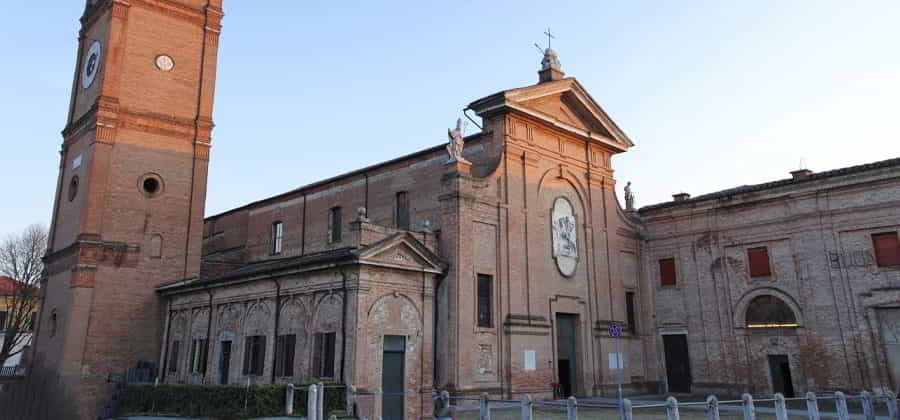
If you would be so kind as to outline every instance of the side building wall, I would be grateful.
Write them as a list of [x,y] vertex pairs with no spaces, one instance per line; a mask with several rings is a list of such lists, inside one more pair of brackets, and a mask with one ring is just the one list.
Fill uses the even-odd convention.
[[[692,392],[737,392],[768,393],[785,390],[783,371],[787,368],[793,393],[841,389],[895,389],[898,376],[891,377],[888,360],[897,350],[896,339],[883,334],[900,320],[900,269],[876,264],[872,234],[900,231],[900,172],[896,165],[822,177],[813,176],[750,192],[651,206],[640,211],[647,233],[643,266],[654,294],[655,332],[661,363],[670,370],[683,363],[670,343],[663,342],[666,336],[686,335]],[[759,296],[773,296],[795,317],[797,326],[754,328],[747,316]],[[768,256],[769,275],[752,276],[748,250],[765,248]],[[676,282],[672,285],[661,285],[660,260],[674,258]],[[780,366],[781,357],[786,357],[787,366]],[[671,392],[675,379],[668,377]]]

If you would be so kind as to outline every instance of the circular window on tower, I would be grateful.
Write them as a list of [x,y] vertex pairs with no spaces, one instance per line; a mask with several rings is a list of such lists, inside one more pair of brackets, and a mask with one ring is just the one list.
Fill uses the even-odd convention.
[[142,176],[139,182],[139,187],[141,191],[145,196],[150,197],[154,197],[161,193],[163,189],[163,183],[161,178],[158,174],[149,173]]
[[76,175],[71,178],[68,189],[68,199],[71,203],[76,197],[78,192],[79,182],[79,177]]

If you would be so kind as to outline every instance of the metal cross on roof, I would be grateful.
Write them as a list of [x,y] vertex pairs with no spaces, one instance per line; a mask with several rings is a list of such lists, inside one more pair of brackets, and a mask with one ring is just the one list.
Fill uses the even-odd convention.
[[544,32],[544,36],[545,34],[548,38],[548,48],[549,50],[552,46],[552,39],[555,39],[555,36],[552,35],[550,31],[550,28],[548,27],[547,31]]

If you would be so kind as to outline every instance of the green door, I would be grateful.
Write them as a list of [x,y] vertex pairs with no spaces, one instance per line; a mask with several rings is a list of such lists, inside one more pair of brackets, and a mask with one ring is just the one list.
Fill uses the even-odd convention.
[[384,343],[383,364],[382,375],[383,402],[382,417],[383,420],[404,420],[404,388],[405,366],[405,336],[384,336]]

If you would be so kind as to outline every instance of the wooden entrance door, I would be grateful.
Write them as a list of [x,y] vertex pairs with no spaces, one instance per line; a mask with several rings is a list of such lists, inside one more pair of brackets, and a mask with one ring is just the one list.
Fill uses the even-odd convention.
[[773,393],[781,393],[786,397],[790,398],[795,396],[795,395],[792,383],[789,360],[787,355],[768,355],[769,366],[773,390]]
[[382,404],[382,420],[404,420],[405,363],[405,336],[384,336],[383,364],[382,375],[382,389],[384,393]]
[[690,393],[692,382],[689,357],[686,334],[677,334],[675,335],[663,335],[663,340],[665,357],[668,388],[668,392],[686,393]]
[[562,389],[564,399],[575,394],[578,390],[577,385],[577,322],[578,316],[573,314],[556,314],[557,350],[557,370],[558,380]]
[[220,352],[219,367],[219,372],[220,384],[228,384],[229,378],[230,365],[231,355],[231,341],[221,341],[220,344],[221,348]]

